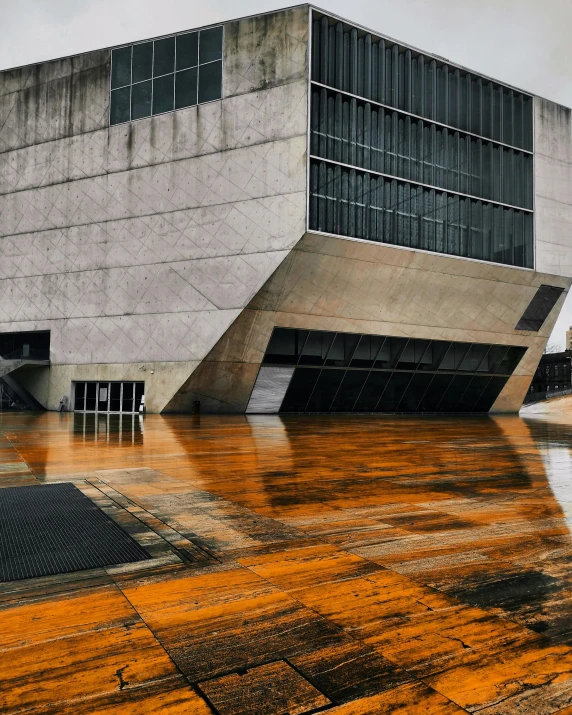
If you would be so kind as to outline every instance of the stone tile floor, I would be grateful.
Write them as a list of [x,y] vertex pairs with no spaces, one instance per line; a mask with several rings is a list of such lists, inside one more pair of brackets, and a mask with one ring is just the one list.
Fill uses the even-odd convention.
[[97,418],[92,415],[6,413],[0,417],[0,488],[67,481],[78,486],[152,555],[148,561],[0,584],[0,713],[141,714],[300,715],[319,712],[352,715],[430,713],[572,715],[572,419],[469,418],[317,417],[193,417]]

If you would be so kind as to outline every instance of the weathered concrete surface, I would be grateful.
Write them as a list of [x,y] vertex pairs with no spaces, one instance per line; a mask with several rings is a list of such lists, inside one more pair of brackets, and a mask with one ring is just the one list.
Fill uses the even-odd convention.
[[572,275],[572,110],[540,98],[535,98],[534,104],[535,142],[535,170],[534,174],[535,198],[536,269],[543,272],[568,276]]
[[[526,270],[408,250],[364,241],[343,239],[309,233],[300,242],[168,405],[167,411],[186,411],[198,399],[207,411],[244,412],[274,325],[307,329],[526,346],[528,351],[494,404],[493,411],[514,413],[520,407],[571,282],[568,278],[549,276]],[[548,282],[565,290],[540,332],[516,331],[514,327],[540,285]]]
[[283,260],[304,232],[306,204],[307,58],[308,27],[306,7],[226,24],[222,101],[108,128],[109,50],[1,74],[0,127],[5,119],[0,149],[0,239],[0,331],[50,329],[52,367],[47,381],[43,371],[30,378],[26,387],[46,406],[54,409],[75,379],[142,379],[141,364],[146,365],[147,409],[160,411]]

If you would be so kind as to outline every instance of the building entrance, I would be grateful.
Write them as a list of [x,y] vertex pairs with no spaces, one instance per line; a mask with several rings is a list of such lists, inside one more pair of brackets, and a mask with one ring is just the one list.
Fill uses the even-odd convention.
[[120,413],[138,413],[144,396],[144,382],[106,382],[87,381],[74,383],[74,412]]

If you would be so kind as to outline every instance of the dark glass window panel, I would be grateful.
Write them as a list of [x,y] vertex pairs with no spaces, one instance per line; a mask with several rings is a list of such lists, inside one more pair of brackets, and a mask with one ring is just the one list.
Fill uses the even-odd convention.
[[508,346],[491,345],[486,357],[487,368],[486,372],[493,374],[498,371],[508,350]]
[[97,393],[97,384],[93,382],[87,382],[86,385],[86,411],[95,411],[96,407]]
[[134,405],[135,411],[139,411],[139,410],[144,393],[144,383],[135,383],[135,403]]
[[110,411],[115,412],[119,412],[121,409],[121,383],[110,383]]
[[338,333],[335,338],[328,353],[325,364],[327,366],[343,367],[348,366],[359,341],[359,334],[352,334]]
[[152,81],[146,81],[132,86],[131,109],[131,118],[134,120],[150,116],[151,112]]
[[479,398],[473,408],[473,412],[488,412],[491,408],[504,386],[508,378],[504,377],[491,377]]
[[470,347],[470,343],[451,343],[449,348],[441,363],[439,369],[449,371],[457,371],[459,367],[466,355]]
[[397,411],[398,406],[412,377],[413,373],[405,372],[393,372],[376,408],[375,412],[393,412]]
[[455,375],[444,394],[442,399],[437,408],[438,412],[452,412],[456,411],[459,400],[471,381],[472,377],[468,375]]
[[75,386],[74,410],[84,410],[85,406],[84,404],[86,388],[85,383],[81,382],[77,382]]
[[220,99],[222,95],[222,62],[218,61],[199,67],[198,102],[203,103]]
[[175,78],[175,108],[180,109],[191,106],[197,105],[197,67],[185,70],[176,73]]
[[343,378],[345,374],[345,370],[322,370],[306,407],[306,412],[328,412]]
[[279,412],[301,412],[305,411],[306,406],[320,373],[320,369],[306,368],[297,368],[296,367]]
[[354,353],[350,363],[351,367],[373,367],[374,362],[385,339],[384,337],[378,336],[362,335],[358,345]]
[[417,409],[418,412],[438,412],[437,408],[455,375],[450,374],[435,374],[426,391],[422,397]]
[[198,62],[198,32],[185,33],[187,34],[177,36],[176,41],[176,69],[179,70],[197,66]]
[[370,373],[358,398],[354,408],[354,412],[370,412],[374,411],[379,400],[390,378],[392,373],[388,372],[374,372]]
[[555,286],[541,285],[530,303],[515,327],[518,330],[527,330],[536,332],[540,329],[554,307],[564,289]]
[[446,341],[430,341],[430,343],[420,359],[417,370],[432,371],[439,370],[442,362],[450,347],[450,343]]
[[153,42],[149,42],[145,43],[139,44],[133,46],[132,65],[132,82],[135,83],[149,79],[152,77],[153,60]]
[[122,412],[133,412],[134,396],[134,387],[133,383],[123,383],[123,389]]
[[433,378],[433,375],[429,373],[418,373],[412,376],[411,380],[408,385],[397,408],[398,412],[415,412],[421,400]]
[[175,65],[175,37],[170,37],[155,41],[154,46],[154,52],[153,75],[155,77],[175,72],[174,71]]
[[470,372],[474,373],[478,371],[488,352],[489,346],[490,345],[472,344],[469,349],[461,361],[458,368],[459,372]]
[[131,109],[130,105],[131,99],[131,87],[125,87],[111,92],[111,98],[110,121],[111,125],[117,124],[130,121],[131,115]]
[[498,374],[511,375],[527,350],[525,348],[517,346],[512,346],[508,348],[498,366],[496,373]]
[[120,48],[112,51],[112,71],[111,88],[114,89],[128,85],[131,83],[131,46]]
[[481,396],[488,383],[490,378],[487,376],[474,376],[471,380],[461,396],[456,408],[456,412],[472,412],[477,401]]
[[222,58],[222,48],[223,30],[222,26],[201,30],[199,41],[199,60],[200,64],[211,62]]
[[297,340],[297,331],[292,329],[275,328],[271,337],[263,359],[263,363],[268,364],[285,364],[287,365],[296,364],[298,359]]
[[174,74],[170,74],[153,80],[153,114],[157,114],[172,111],[174,107]]
[[335,333],[331,332],[315,331],[310,331],[301,353],[299,360],[299,365],[315,365],[319,366],[323,365],[329,350],[335,337]]
[[349,412],[353,411],[356,402],[363,388],[369,372],[365,370],[347,370],[338,390],[330,409],[331,411],[344,412]]

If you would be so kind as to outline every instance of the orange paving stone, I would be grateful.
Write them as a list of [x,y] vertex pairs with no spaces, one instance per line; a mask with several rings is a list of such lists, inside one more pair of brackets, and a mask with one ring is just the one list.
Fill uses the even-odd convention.
[[348,715],[480,712],[489,715],[572,713],[572,458],[572,423],[514,418],[269,417],[147,416],[123,432],[94,428],[95,420],[69,414],[6,413],[0,417],[0,488],[71,480],[149,551],[149,561],[0,585],[0,713],[144,714],[149,713],[245,715],[322,711]]

